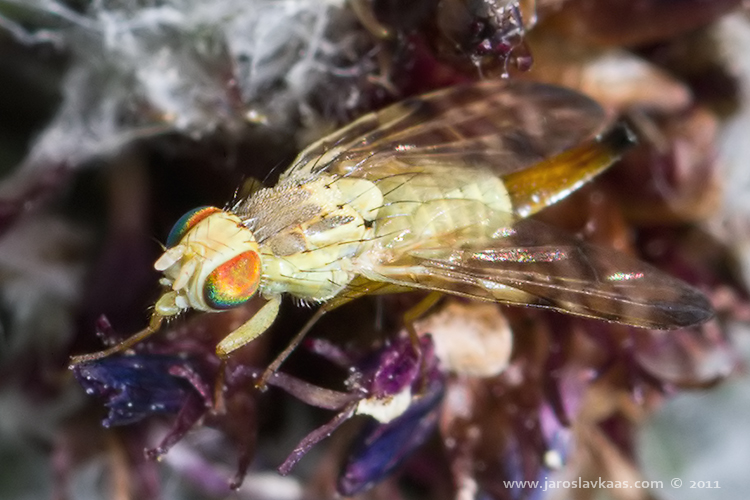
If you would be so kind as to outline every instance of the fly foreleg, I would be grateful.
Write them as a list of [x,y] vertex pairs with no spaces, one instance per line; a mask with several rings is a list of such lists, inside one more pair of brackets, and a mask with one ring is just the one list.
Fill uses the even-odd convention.
[[216,354],[221,360],[226,360],[232,352],[242,347],[248,343],[254,340],[269,328],[275,320],[278,314],[281,301],[281,297],[272,297],[256,314],[245,323],[224,338],[216,347]]
[[216,382],[214,389],[214,399],[215,403],[214,410],[218,413],[224,413],[224,400],[223,396],[225,376],[227,360],[232,352],[240,348],[255,339],[267,330],[274,322],[278,314],[281,301],[281,297],[272,297],[256,314],[245,323],[224,338],[216,347],[216,353],[220,360],[220,364]]

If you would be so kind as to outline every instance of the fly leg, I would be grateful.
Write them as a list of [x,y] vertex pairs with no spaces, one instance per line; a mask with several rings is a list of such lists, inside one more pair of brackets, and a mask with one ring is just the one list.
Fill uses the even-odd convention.
[[419,336],[415,329],[414,324],[417,320],[425,315],[431,308],[437,304],[442,297],[442,293],[436,291],[432,291],[419,302],[406,311],[403,316],[403,320],[411,341],[412,347],[420,360],[420,383],[418,393],[422,394],[427,386],[427,376],[426,367],[422,360]]
[[263,392],[266,388],[268,379],[277,371],[280,366],[303,339],[304,337],[314,325],[328,310],[321,306],[316,312],[290,342],[287,346],[274,360],[266,369],[261,376],[256,382],[256,387]]
[[424,316],[442,297],[442,293],[436,291],[432,291],[419,302],[407,310],[403,316],[403,322],[409,334],[412,345],[415,349],[419,349],[419,337],[415,329],[414,324],[417,320]]
[[220,360],[220,365],[214,389],[214,410],[218,413],[223,413],[225,409],[225,404],[223,396],[227,361],[231,353],[255,339],[268,329],[275,320],[278,315],[281,297],[272,297],[255,315],[242,325],[223,339],[216,347],[216,353]]
[[366,294],[371,289],[366,285],[371,285],[372,282],[362,279],[362,286],[357,284],[357,278],[349,285],[348,293],[342,293],[331,299],[322,305],[295,336],[288,345],[274,360],[267,368],[256,382],[256,387],[262,391],[266,389],[268,379],[277,371],[280,366],[296,347],[300,344],[304,337],[320,318],[326,313],[358,297]]
[[122,352],[130,348],[159,330],[161,324],[164,318],[161,314],[154,313],[151,318],[147,327],[139,332],[109,348],[93,353],[80,355],[71,357],[69,367],[79,364],[99,360],[114,354]]

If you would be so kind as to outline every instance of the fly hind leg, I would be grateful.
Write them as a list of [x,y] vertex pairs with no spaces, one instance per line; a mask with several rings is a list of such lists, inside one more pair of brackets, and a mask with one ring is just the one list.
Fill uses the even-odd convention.
[[420,360],[420,381],[418,393],[421,394],[427,386],[428,375],[426,366],[422,359],[422,354],[419,336],[414,326],[415,322],[422,317],[433,307],[439,302],[442,297],[442,293],[436,291],[432,291],[419,302],[407,310],[403,316],[403,321],[409,335],[412,347]]
[[442,297],[442,293],[436,291],[432,291],[415,305],[408,309],[403,316],[403,322],[409,334],[411,342],[415,349],[419,349],[419,336],[416,331],[414,325],[415,322],[426,314],[431,308],[437,304]]

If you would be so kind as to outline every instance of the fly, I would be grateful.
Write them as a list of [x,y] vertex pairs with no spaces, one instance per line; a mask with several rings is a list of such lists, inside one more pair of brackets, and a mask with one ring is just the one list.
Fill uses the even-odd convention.
[[73,357],[72,364],[94,360],[125,349],[158,330],[163,320],[191,309],[215,313],[242,305],[258,294],[266,301],[259,312],[220,342],[215,351],[222,360],[263,333],[276,319],[283,294],[321,305],[316,314],[266,372],[265,381],[322,314],[361,296],[421,289],[512,305],[531,306],[646,328],[670,329],[706,321],[713,313],[705,297],[688,285],[648,265],[613,250],[594,247],[566,233],[527,217],[566,196],[610,166],[634,141],[623,125],[608,129],[605,113],[594,101],[571,90],[538,83],[505,80],[483,82],[451,88],[404,101],[365,116],[304,149],[274,187],[262,189],[224,209],[203,206],[187,213],[176,223],[167,240],[165,252],[155,263],[165,290],[156,303],[148,327],[109,350]]

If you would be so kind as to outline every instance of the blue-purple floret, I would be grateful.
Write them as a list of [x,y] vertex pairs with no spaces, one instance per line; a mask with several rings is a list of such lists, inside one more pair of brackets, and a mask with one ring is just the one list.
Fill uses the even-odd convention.
[[409,389],[412,395],[409,406],[402,415],[387,423],[370,420],[355,439],[339,478],[337,487],[340,493],[348,496],[368,489],[390,474],[427,440],[435,429],[438,421],[440,406],[445,390],[445,376],[439,369],[431,337],[427,335],[420,338],[416,347],[410,337],[398,337],[372,354],[357,357],[334,349],[319,339],[311,349],[335,363],[345,359],[350,363],[351,374],[347,382],[349,390],[346,394],[321,388],[279,373],[269,379],[269,384],[279,387],[311,405],[340,411],[331,421],[316,429],[305,437],[279,468],[279,473],[288,474],[297,462],[316,444],[327,437],[344,422],[356,414],[359,402],[366,400],[382,401],[385,406],[391,398]]
[[[425,374],[433,370],[435,365],[432,340],[428,337],[423,337],[420,341],[420,346],[416,350],[409,338],[399,338],[378,352],[376,357],[377,363],[372,367],[363,367],[362,371],[366,382],[368,397],[386,398],[397,394],[415,383],[423,369]],[[423,368],[421,363],[423,359],[426,364]]]
[[107,400],[106,405],[109,409],[109,413],[102,423],[106,427],[131,424],[154,414],[177,414],[189,400],[200,394],[186,377],[174,374],[179,370],[184,370],[185,360],[172,356],[140,354],[131,356],[108,357],[101,360],[77,365],[73,367],[74,374],[87,393]]

